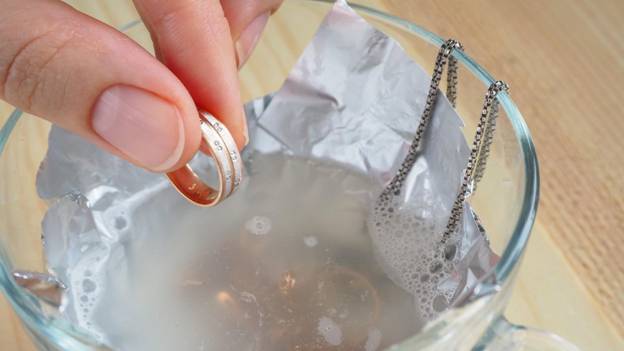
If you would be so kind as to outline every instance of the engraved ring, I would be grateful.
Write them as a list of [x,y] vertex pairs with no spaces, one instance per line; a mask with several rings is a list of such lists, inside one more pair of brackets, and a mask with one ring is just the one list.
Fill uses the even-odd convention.
[[169,180],[180,193],[191,202],[197,205],[207,207],[216,205],[235,192],[242,180],[242,160],[233,137],[224,125],[206,111],[199,111],[202,139],[200,149],[206,151],[214,159],[218,176],[219,185],[216,189],[206,184],[192,169],[188,164],[177,170],[167,173]]

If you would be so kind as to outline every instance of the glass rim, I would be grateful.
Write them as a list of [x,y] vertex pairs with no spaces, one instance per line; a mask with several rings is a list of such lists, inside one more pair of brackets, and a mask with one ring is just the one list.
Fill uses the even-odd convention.
[[[521,113],[507,92],[500,92],[498,98],[511,124],[523,154],[525,181],[521,210],[511,236],[507,243],[494,272],[497,282],[501,284],[507,281],[519,261],[526,246],[536,215],[539,197],[539,169],[537,157],[531,135]],[[92,350],[93,346],[100,345],[88,336],[75,329],[71,324],[55,319],[51,320],[45,317],[38,311],[36,299],[20,289],[10,277],[12,269],[2,247],[0,247],[0,287],[10,304],[23,321],[60,347],[76,350]],[[371,7],[349,2],[351,7],[363,13],[414,35],[437,47],[441,46],[445,40],[436,34],[412,22]],[[462,50],[455,50],[451,53],[469,71],[482,81],[485,87],[489,87],[495,80],[487,71]],[[15,109],[0,130],[0,155],[1,155],[12,131],[22,114],[21,110]],[[399,343],[425,338],[433,333],[435,328],[415,335]],[[120,31],[125,31],[141,23],[139,19],[119,27]],[[336,0],[298,0],[302,2],[312,2],[332,4]]]

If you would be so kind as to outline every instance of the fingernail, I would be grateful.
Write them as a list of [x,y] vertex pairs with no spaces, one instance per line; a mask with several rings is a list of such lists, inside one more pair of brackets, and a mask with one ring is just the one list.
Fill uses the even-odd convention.
[[184,144],[184,132],[182,120],[177,108],[172,104],[149,92],[138,88],[121,85],[116,85],[104,91],[94,106],[92,117],[92,127],[97,134],[126,155],[146,168],[155,171],[164,171],[174,166],[180,159]]
[[240,68],[245,64],[258,42],[270,16],[270,12],[267,11],[255,18],[243,31],[236,43],[236,51],[238,66]]

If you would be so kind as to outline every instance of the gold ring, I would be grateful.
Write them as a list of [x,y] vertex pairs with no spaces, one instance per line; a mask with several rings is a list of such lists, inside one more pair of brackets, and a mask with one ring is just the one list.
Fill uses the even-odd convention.
[[214,159],[220,185],[216,189],[206,184],[192,169],[188,164],[177,170],[167,173],[168,178],[177,190],[189,201],[197,205],[207,207],[216,205],[235,192],[242,180],[242,160],[233,137],[226,127],[207,112],[201,110],[199,113],[202,138],[201,150],[207,150],[210,156]]

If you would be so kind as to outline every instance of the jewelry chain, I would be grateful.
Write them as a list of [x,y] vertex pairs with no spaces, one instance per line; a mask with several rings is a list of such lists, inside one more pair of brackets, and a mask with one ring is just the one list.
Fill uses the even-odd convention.
[[501,91],[507,92],[509,88],[507,84],[502,81],[495,81],[489,88],[485,96],[484,102],[476,133],[473,142],[471,151],[458,194],[452,208],[451,214],[441,241],[444,245],[457,229],[459,223],[463,212],[463,205],[466,197],[475,191],[477,183],[482,179],[486,166],[487,159],[489,155],[490,146],[493,140],[493,134],[495,130],[495,123],[499,110],[499,104],[497,96]]
[[453,50],[463,49],[463,46],[457,41],[453,39],[449,39],[443,44],[438,52],[426,101],[425,108],[423,112],[413,140],[407,155],[397,173],[381,195],[388,198],[390,194],[399,195],[404,181],[417,159],[421,141],[431,118],[433,109],[438,95],[438,89],[445,65],[448,63],[447,83],[447,96],[453,107],[455,107],[457,94],[457,60],[451,55]]

